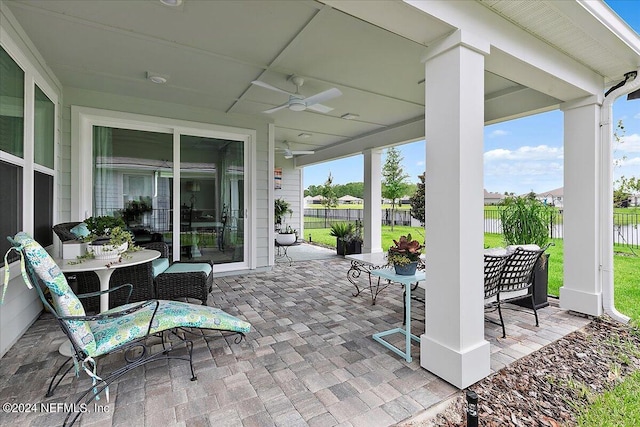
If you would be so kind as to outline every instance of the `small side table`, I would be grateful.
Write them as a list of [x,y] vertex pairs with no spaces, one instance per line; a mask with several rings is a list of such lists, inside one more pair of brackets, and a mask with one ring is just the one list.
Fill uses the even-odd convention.
[[[412,285],[417,283],[426,279],[426,272],[416,272],[416,274],[411,276],[397,275],[392,268],[385,268],[383,269],[371,270],[370,274],[394,283],[399,283],[405,286],[405,303],[406,307],[404,328],[395,328],[385,331],[373,334],[372,338],[390,350],[404,358],[408,362],[412,362],[411,351],[411,339],[420,343],[420,338],[415,335],[411,334],[411,293]],[[396,347],[382,338],[395,333],[399,333],[405,336],[405,347],[404,351]]]

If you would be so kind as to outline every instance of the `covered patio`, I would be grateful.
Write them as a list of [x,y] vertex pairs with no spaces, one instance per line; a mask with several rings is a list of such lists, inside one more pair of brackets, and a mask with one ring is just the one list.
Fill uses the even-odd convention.
[[[408,363],[372,339],[373,333],[401,325],[402,319],[402,296],[400,287],[391,287],[380,294],[375,306],[364,292],[359,298],[351,296],[353,288],[345,276],[350,264],[341,257],[333,256],[325,259],[279,264],[272,271],[217,278],[207,303],[252,322],[252,330],[239,345],[215,332],[205,339],[194,337],[194,354],[197,382],[189,382],[188,363],[181,361],[155,362],[122,378],[111,387],[109,404],[104,397],[96,403],[102,412],[82,415],[80,425],[105,426],[160,425],[275,426],[387,426],[409,419],[458,392],[457,388],[420,367],[419,346],[413,345],[414,362]],[[0,399],[4,402],[72,402],[71,397],[91,383],[86,376],[66,378],[52,398],[45,398],[48,381],[63,359],[57,350],[64,338],[52,316],[45,312],[3,358],[0,367]],[[500,327],[485,321],[485,338],[491,345],[491,370],[495,371],[588,323],[588,318],[560,309],[556,300],[550,306],[540,310],[540,328],[535,328],[531,314],[506,309],[508,339],[502,339]],[[1,423],[15,426],[58,425],[64,417],[62,413],[3,413]],[[424,333],[424,308],[416,303],[413,333]],[[110,356],[101,362],[101,369],[110,370],[122,363],[120,357]]]
[[[530,321],[511,322],[504,352],[482,317],[482,250],[483,126],[558,108],[564,113],[565,229],[564,277],[559,299],[563,308],[588,315],[617,312],[613,308],[611,102],[640,86],[640,38],[601,1],[534,2],[494,1],[226,1],[152,0],[143,2],[0,0],[0,66],[10,71],[0,94],[0,119],[13,130],[10,140],[0,146],[1,197],[9,214],[1,217],[2,238],[22,230],[35,235],[54,256],[60,247],[50,231],[53,225],[123,208],[131,201],[150,200],[159,230],[172,236],[174,262],[180,258],[182,213],[188,211],[187,232],[230,238],[229,258],[214,267],[218,282],[210,303],[247,319],[255,328],[245,343],[225,345],[219,338],[198,349],[204,368],[200,382],[186,387],[172,364],[168,385],[165,366],[139,373],[126,388],[145,391],[112,393],[116,405],[108,417],[154,416],[170,403],[195,405],[182,413],[172,408],[177,421],[196,413],[236,421],[267,413],[273,420],[284,414],[306,421],[323,416],[338,423],[362,416],[397,421],[420,411],[455,389],[469,386],[524,351],[555,338],[573,325],[572,315],[552,309],[540,329],[530,329]],[[364,252],[381,252],[380,215],[381,150],[391,145],[423,139],[427,140],[427,309],[414,328],[423,340],[411,365],[405,365],[369,339],[376,330],[399,322],[399,298],[388,291],[376,306],[350,296],[342,260],[316,261],[290,268],[275,260],[274,200],[286,198],[294,212],[288,223],[304,235],[302,216],[304,178],[301,167],[347,156],[364,156]],[[19,263],[14,262],[5,304],[0,310],[3,395],[20,392],[20,398],[40,396],[54,358],[53,347],[41,352],[28,350],[59,339],[40,318],[42,303],[19,282]],[[303,411],[293,395],[319,401],[317,413]],[[335,91],[320,106],[303,100]],[[430,383],[440,392],[424,397]],[[622,81],[622,86],[605,97],[606,90]]]

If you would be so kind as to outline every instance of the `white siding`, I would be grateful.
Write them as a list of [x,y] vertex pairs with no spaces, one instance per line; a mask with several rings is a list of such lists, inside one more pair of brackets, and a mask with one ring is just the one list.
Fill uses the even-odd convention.
[[[302,216],[304,207],[301,195],[302,187],[302,170],[294,168],[292,159],[283,159],[280,153],[276,153],[275,163],[277,168],[282,168],[282,188],[275,190],[274,195],[275,199],[281,198],[290,203],[293,214],[284,218],[282,224],[284,226],[288,225],[302,233],[303,227]],[[300,239],[304,236],[299,235]]]

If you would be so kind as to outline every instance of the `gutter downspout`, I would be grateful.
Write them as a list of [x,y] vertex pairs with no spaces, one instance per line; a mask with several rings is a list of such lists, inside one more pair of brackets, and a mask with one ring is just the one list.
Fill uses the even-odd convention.
[[619,322],[626,323],[631,319],[616,310],[614,303],[613,236],[613,173],[612,138],[613,130],[612,121],[613,117],[612,106],[616,99],[633,91],[640,87],[640,78],[636,78],[640,70],[625,74],[625,80],[612,88],[606,93],[601,110],[600,134],[601,138],[601,165],[600,202],[600,267],[602,288],[603,306],[604,312]]

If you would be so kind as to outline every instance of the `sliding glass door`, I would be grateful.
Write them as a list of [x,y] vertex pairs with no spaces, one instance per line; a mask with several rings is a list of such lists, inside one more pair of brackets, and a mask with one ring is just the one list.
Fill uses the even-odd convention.
[[245,170],[246,140],[220,139],[213,133],[201,136],[175,131],[171,133],[93,125],[93,215],[112,215],[122,217],[131,231],[135,233],[137,241],[162,240],[170,245],[173,259],[186,261],[209,260],[222,266],[216,270],[221,271],[247,267],[245,217]]

